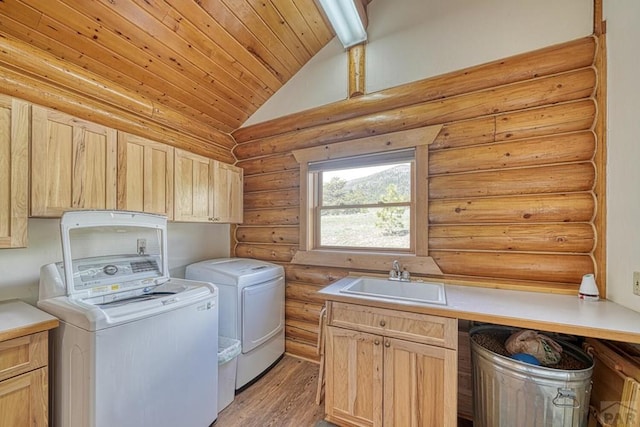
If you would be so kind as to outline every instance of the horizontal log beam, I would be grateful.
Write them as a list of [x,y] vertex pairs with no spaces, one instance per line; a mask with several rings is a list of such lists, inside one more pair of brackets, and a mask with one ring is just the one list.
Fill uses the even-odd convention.
[[595,85],[596,71],[590,67],[583,69],[465,94],[370,115],[265,138],[236,146],[234,153],[240,159],[290,151],[361,138],[374,135],[475,118],[488,115],[510,112],[557,103],[586,98],[592,95]]
[[237,163],[236,166],[243,168],[245,177],[247,176],[273,172],[279,172],[292,169],[299,169],[299,164],[291,153],[286,153],[284,154],[279,154],[261,158],[244,160]]
[[429,147],[430,152],[435,150],[451,148],[487,143],[495,141],[495,116],[489,116],[472,119],[445,123],[441,131],[434,141]]
[[285,341],[285,352],[294,356],[300,358],[306,359],[318,363],[319,357],[316,352],[316,346],[312,344],[308,343],[287,338]]
[[238,242],[247,243],[276,243],[297,245],[299,241],[299,228],[290,226],[251,227],[244,225],[237,227],[235,232],[235,236]]
[[[0,37],[0,73],[8,72],[13,75],[11,80],[17,80],[20,75],[31,81],[35,80],[67,92],[69,97],[77,97],[79,101],[92,99],[95,103],[123,112],[177,131],[213,142],[229,150],[235,145],[235,141],[228,135],[216,130],[221,127],[231,130],[221,122],[215,120],[207,125],[200,115],[197,121],[192,117],[162,105],[124,87],[119,86],[78,66],[58,58],[18,40]],[[46,92],[40,94],[38,99],[27,100],[46,107],[52,107],[47,104],[48,98]],[[4,88],[3,93],[9,94],[8,88]]]
[[310,266],[289,264],[285,266],[285,272],[286,280],[325,286],[348,275],[349,270],[340,268]]
[[496,117],[495,141],[499,141],[528,138],[591,129],[595,121],[597,108],[594,99],[581,100],[505,114],[501,114]]
[[593,272],[595,267],[592,258],[588,255],[550,254],[522,253],[500,253],[457,251],[438,251],[429,252],[441,269],[451,275],[458,275],[484,277],[489,278],[494,276],[498,270],[502,279],[510,279],[540,281],[566,283],[568,287],[577,287],[581,280],[583,274],[587,272]]
[[[292,340],[300,342],[308,343],[309,345],[313,345],[317,343],[318,334],[311,331],[307,329],[300,328],[293,326],[289,323],[285,324],[285,336]],[[312,323],[306,323],[310,325]],[[297,323],[302,323],[301,321]]]
[[279,189],[278,190],[253,192],[244,192],[244,205],[245,209],[254,209],[280,207],[295,207],[300,205],[300,195],[298,189],[283,190]]
[[235,248],[235,253],[237,257],[253,258],[271,262],[290,262],[298,247],[295,245],[259,245],[238,243]]
[[589,253],[594,247],[596,236],[594,225],[587,223],[554,223],[550,224],[505,224],[493,225],[485,224],[481,226],[475,225],[435,225],[429,227],[429,250],[449,249],[454,250],[483,250],[513,252],[511,251],[519,251]]
[[93,122],[150,139],[225,162],[234,164],[235,160],[229,150],[213,141],[197,138],[139,117],[135,115],[89,98],[81,97],[71,92],[35,78],[29,77],[2,67],[0,71],[0,93],[16,97]]
[[595,37],[587,37],[581,39],[553,46],[450,73],[351,99],[308,110],[237,130],[232,134],[236,141],[240,143],[307,128],[315,127],[415,104],[430,100],[439,99],[488,88],[593,65],[596,47]]
[[258,175],[249,176],[244,178],[244,192],[265,191],[292,188],[299,188],[300,184],[300,175],[299,170],[291,170],[287,171]]
[[432,151],[429,156],[429,175],[432,177],[439,174],[519,167],[592,160],[595,150],[595,135],[591,130],[573,133],[561,134],[489,144],[453,149]]
[[285,301],[285,316],[287,320],[292,319],[314,323],[318,322],[320,312],[323,306],[323,303],[318,303],[304,302],[290,299]]
[[325,298],[317,293],[323,286],[305,284],[298,282],[288,281],[286,287],[286,299],[292,299],[304,302],[312,302],[321,305],[325,303]]
[[[431,201],[447,198],[489,197],[496,196],[534,194],[591,191],[595,181],[595,166],[590,162],[559,165],[530,167],[493,171],[484,171],[438,176],[429,179],[429,197]],[[508,210],[507,206],[502,208]]]
[[272,209],[244,210],[243,225],[255,225],[259,226],[272,225],[299,225],[299,208],[274,208]]
[[429,201],[429,224],[474,224],[478,227],[482,224],[501,223],[579,222],[591,222],[595,206],[595,199],[592,193],[574,193],[570,194],[539,195],[515,197],[504,197],[460,199]]

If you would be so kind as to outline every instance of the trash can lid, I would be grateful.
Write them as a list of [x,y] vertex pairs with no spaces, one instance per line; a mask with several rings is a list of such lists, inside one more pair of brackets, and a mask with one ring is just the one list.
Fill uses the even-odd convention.
[[218,363],[223,364],[230,361],[236,357],[241,353],[241,344],[239,340],[221,336],[218,336]]

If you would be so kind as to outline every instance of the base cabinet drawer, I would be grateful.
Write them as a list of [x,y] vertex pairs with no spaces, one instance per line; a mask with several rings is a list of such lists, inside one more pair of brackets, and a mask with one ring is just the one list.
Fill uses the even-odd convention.
[[0,382],[0,427],[43,427],[48,425],[47,418],[48,414],[48,367],[43,367]]
[[332,302],[328,320],[328,325],[348,328],[397,338],[455,349],[457,348],[457,319],[372,307],[361,305],[336,302]]
[[40,332],[38,333],[16,338],[0,342],[0,381],[47,365],[48,351],[48,332]]

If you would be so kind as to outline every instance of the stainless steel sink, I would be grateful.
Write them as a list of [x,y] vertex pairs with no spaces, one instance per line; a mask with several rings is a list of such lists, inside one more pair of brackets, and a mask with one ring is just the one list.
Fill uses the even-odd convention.
[[424,303],[446,305],[446,296],[444,283],[420,282],[416,281],[406,282],[393,281],[385,279],[364,276],[355,279],[352,283],[341,289],[340,292],[345,293],[367,296]]

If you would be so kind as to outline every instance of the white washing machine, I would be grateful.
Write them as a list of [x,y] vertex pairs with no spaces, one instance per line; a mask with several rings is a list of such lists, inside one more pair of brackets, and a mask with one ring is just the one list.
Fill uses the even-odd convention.
[[219,288],[219,335],[241,340],[242,351],[237,360],[236,390],[241,389],[274,365],[284,353],[285,288],[284,271],[282,266],[254,259],[238,258],[225,258],[198,262],[187,267],[185,277],[189,279],[210,282]]
[[209,283],[169,278],[166,254],[166,218],[156,215],[118,211],[81,211],[64,213],[61,221],[63,249],[63,261],[41,267],[40,291],[38,307],[58,317],[61,325],[52,333],[52,424],[59,427],[169,427],[180,426],[201,427],[210,425],[217,418],[217,337],[218,301],[217,289]]

